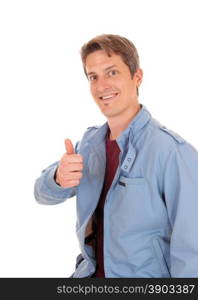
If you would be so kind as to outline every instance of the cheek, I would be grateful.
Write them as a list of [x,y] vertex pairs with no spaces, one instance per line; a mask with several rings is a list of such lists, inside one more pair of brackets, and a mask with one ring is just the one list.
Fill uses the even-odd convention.
[[92,96],[95,101],[97,100],[96,91],[93,87],[90,87],[90,92]]
[[127,86],[128,87],[128,91],[132,93],[136,92],[136,86],[133,82],[129,82]]
[[123,92],[128,89],[129,84],[126,80],[118,79],[119,80],[114,80],[114,83],[112,85],[114,88],[122,92]]
[[93,95],[95,90],[94,84],[91,84],[90,82],[90,91]]
[[96,99],[97,98],[96,95],[96,89],[95,88],[91,86],[90,88],[90,92],[93,98]]
[[94,95],[94,90],[92,86],[90,86],[90,92],[93,97]]

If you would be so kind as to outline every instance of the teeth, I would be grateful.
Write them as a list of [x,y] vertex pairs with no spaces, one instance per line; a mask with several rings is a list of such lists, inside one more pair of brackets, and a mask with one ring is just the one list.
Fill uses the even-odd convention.
[[115,95],[111,95],[107,96],[103,96],[102,99],[108,99],[113,97]]
[[107,99],[111,98],[117,94],[110,94],[112,95],[103,96],[99,97],[104,100]]

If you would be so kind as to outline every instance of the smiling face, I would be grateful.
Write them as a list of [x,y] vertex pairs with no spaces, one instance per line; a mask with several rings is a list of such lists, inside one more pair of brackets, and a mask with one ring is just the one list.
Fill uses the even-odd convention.
[[90,87],[91,93],[96,103],[99,107],[101,111],[108,119],[119,116],[129,115],[134,109],[138,105],[137,89],[140,85],[142,80],[142,70],[140,69],[137,70],[132,78],[129,68],[123,61],[120,55],[114,53],[109,57],[104,50],[97,50],[87,56],[86,63],[86,71],[88,79],[90,83]]

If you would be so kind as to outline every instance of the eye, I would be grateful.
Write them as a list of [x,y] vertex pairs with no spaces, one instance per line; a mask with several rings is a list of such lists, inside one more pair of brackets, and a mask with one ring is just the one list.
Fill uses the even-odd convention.
[[117,70],[112,70],[111,71],[110,70],[108,74],[110,75],[108,76],[114,76],[118,73]]
[[89,81],[95,81],[97,78],[97,76],[95,75],[91,75],[88,77]]

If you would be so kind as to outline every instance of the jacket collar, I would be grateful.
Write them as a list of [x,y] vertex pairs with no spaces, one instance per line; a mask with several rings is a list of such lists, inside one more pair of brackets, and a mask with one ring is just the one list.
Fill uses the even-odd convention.
[[[128,126],[116,140],[121,149],[125,147],[126,140],[127,142],[130,135],[133,139],[133,137],[148,123],[151,118],[151,114],[143,104],[139,104],[141,105],[141,109],[139,111],[133,119]],[[108,123],[106,122],[97,130],[87,142],[88,142],[94,146],[94,148],[98,145],[104,142],[108,128]]]

